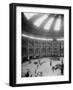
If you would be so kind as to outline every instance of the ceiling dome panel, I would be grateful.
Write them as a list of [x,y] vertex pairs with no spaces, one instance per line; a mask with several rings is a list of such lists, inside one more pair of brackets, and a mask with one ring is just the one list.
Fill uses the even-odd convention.
[[33,35],[38,37],[41,36],[39,37],[53,38],[63,38],[64,36],[64,15],[62,14],[57,14],[43,13],[22,13],[22,32],[28,34],[28,35],[32,35],[33,37]]

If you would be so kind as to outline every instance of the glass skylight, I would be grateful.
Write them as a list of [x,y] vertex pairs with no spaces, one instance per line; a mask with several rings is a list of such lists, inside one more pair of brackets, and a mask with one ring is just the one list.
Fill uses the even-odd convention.
[[54,28],[55,31],[60,31],[61,27],[61,17],[59,17],[56,21]]
[[[55,20],[55,17],[56,15],[50,17],[48,16],[52,14],[39,14],[39,13],[29,13],[27,12],[27,13],[24,13],[25,17],[29,20],[30,20],[31,18],[33,18],[33,15],[36,20],[34,21],[31,20],[35,26],[39,27],[44,23],[43,28],[44,30],[48,31],[51,30],[51,27],[53,25],[53,29],[54,31],[60,31],[61,30],[62,18],[61,17],[61,15],[58,18],[56,18],[56,20]],[[53,25],[53,21],[55,20],[55,24]],[[35,15],[38,15],[37,17],[39,18],[36,18]],[[48,19],[48,21],[46,21]],[[49,17],[49,18],[48,17]],[[45,22],[45,23],[44,23]]]
[[54,20],[54,17],[51,17],[48,21],[44,27],[45,30],[50,30],[50,28]]
[[44,21],[48,16],[46,13],[45,15],[44,15],[37,19],[34,23],[35,26],[39,27]]
[[37,15],[37,13],[24,13],[25,17],[29,20],[30,19],[35,15]]

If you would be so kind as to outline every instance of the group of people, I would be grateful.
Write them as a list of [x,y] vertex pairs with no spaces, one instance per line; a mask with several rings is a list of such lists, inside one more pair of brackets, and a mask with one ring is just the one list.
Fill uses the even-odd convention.
[[[37,72],[40,66],[41,67],[44,63],[48,63],[48,62],[46,62],[46,60],[45,61],[41,62],[42,59],[38,59],[38,61],[36,63],[34,62],[34,65],[37,67],[35,69],[33,68],[34,70],[33,71],[30,70],[30,67],[25,74],[24,77],[33,77],[34,76],[34,77],[43,76],[43,72],[41,71],[41,72]],[[64,63],[63,63],[63,59],[60,60],[61,62],[60,64],[58,63],[56,65],[53,66],[53,63],[52,62],[53,62],[53,60],[50,60],[49,64],[48,64],[49,66],[47,68],[49,68],[49,66],[51,67],[53,73],[57,70],[59,69],[61,71],[61,75],[63,75],[64,74]],[[31,60],[29,61],[29,64],[32,64]],[[33,74],[31,72],[33,72]],[[46,68],[44,67],[44,68]],[[46,64],[45,64],[46,65]],[[50,65],[49,65],[50,64]],[[49,73],[49,72],[48,72]],[[34,74],[34,75],[33,75]]]
[[63,58],[61,58],[60,62],[61,60],[61,64],[57,64],[54,66],[53,67],[52,65],[52,61],[50,61],[50,66],[52,66],[52,72],[53,71],[54,73],[55,70],[60,69],[61,71],[61,75],[65,74],[64,73],[64,67]]

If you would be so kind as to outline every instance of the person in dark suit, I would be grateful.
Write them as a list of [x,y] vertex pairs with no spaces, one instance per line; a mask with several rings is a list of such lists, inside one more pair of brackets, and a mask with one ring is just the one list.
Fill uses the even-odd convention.
[[61,75],[64,75],[64,67],[63,58],[62,60],[61,64],[62,62],[61,67]]

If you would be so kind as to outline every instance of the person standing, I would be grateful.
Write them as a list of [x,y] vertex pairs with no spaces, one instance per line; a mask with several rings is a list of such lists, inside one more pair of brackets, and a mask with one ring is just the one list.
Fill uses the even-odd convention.
[[61,75],[65,74],[64,73],[64,67],[63,58],[62,60],[61,64],[62,62],[61,67]]

